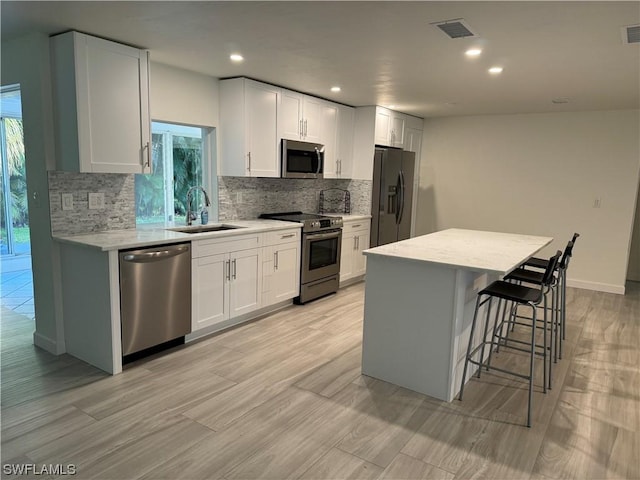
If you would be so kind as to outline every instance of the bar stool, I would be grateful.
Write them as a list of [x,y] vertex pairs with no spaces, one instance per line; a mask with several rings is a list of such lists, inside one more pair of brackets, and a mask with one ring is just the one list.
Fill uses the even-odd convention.
[[[546,327],[547,319],[546,294],[553,280],[553,274],[562,252],[558,250],[555,255],[549,259],[540,288],[533,288],[501,280],[495,281],[478,293],[465,360],[459,398],[460,402],[462,400],[467,370],[470,363],[478,366],[478,378],[483,367],[488,370],[492,368],[498,371],[528,380],[528,398],[527,427],[531,427],[531,412],[533,393],[534,361],[536,354],[536,336],[537,306],[544,302],[544,342],[542,354],[545,377],[543,387],[546,393],[546,342],[547,332]],[[490,352],[497,346],[494,334],[497,330],[498,325],[494,324],[493,333],[488,341],[487,336],[491,313],[491,302],[493,298],[510,302],[514,305],[526,305],[532,308],[532,323],[530,349],[529,371],[528,375],[490,365],[490,359],[485,360],[485,346],[489,344]],[[479,308],[488,302],[484,322],[482,341],[475,347],[473,343],[477,324]],[[480,351],[480,360],[475,360],[474,356]],[[495,322],[500,321],[496,315]]]
[[[560,284],[559,289],[560,293],[561,329],[561,333],[559,349],[559,358],[562,359],[562,341],[566,339],[566,274],[569,262],[572,256],[572,248],[563,266],[559,271],[560,275],[558,280]],[[521,265],[521,268],[535,268],[544,270],[547,265],[548,259],[532,257]],[[575,232],[570,242],[574,245],[580,234]]]
[[[561,258],[557,263],[553,273],[549,290],[551,294],[551,309],[552,317],[550,328],[550,352],[553,353],[553,363],[557,363],[558,358],[561,357],[559,346],[562,337],[557,334],[561,327],[562,317],[562,306],[559,301],[561,293],[560,285],[562,276],[565,270],[572,252],[573,246],[573,242],[569,241],[563,253]],[[541,287],[544,279],[545,272],[522,268],[518,268],[503,278],[505,281],[532,284]],[[530,326],[529,324],[520,322],[516,319],[525,319],[530,320],[530,318],[519,315],[514,310],[509,317],[507,329],[507,335],[502,336],[502,331],[498,332],[498,345],[504,345],[509,347],[508,342],[525,343],[516,339],[510,339],[508,336],[509,330],[513,331],[516,324]],[[548,372],[548,388],[552,389],[552,363],[550,357]]]

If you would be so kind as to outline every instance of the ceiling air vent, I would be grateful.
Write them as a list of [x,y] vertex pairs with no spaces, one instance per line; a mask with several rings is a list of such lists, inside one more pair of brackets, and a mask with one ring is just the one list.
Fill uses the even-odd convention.
[[438,22],[430,23],[438,28],[452,39],[459,38],[472,37],[476,36],[471,30],[469,26],[465,22],[463,19],[459,18],[460,19],[455,19]]
[[640,43],[640,25],[632,25],[623,27],[622,28],[622,36],[624,44],[631,44]]

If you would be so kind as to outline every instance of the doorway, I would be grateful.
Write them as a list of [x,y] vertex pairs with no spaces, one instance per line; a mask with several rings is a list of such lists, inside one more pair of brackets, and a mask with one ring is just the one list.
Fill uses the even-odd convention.
[[20,88],[18,84],[0,88],[0,153],[1,159],[0,184],[0,296],[2,307],[34,319],[33,280],[29,224],[25,153]]

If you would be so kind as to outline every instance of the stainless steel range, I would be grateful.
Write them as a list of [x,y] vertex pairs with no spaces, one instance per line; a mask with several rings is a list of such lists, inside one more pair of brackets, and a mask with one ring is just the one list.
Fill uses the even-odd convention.
[[332,217],[315,214],[307,214],[299,212],[260,214],[261,218],[302,223],[301,266],[301,278],[300,295],[293,301],[298,304],[302,304],[320,297],[337,292],[339,285],[339,276],[342,230],[343,221],[341,217]]

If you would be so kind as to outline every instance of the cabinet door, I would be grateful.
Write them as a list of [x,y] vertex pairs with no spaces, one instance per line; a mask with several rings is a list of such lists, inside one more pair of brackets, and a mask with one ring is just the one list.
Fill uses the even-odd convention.
[[292,140],[299,140],[302,138],[303,130],[302,107],[302,101],[303,95],[298,93],[282,89],[280,98],[277,123],[278,123],[279,137]]
[[357,276],[365,274],[366,270],[366,257],[362,252],[369,248],[369,241],[370,236],[368,232],[359,232],[356,237],[356,247],[353,254],[353,276]]
[[269,86],[247,81],[245,85],[245,118],[247,134],[246,159],[247,176],[258,177],[279,177],[279,173],[277,129],[277,110],[279,91]]
[[303,96],[303,141],[322,143],[321,141],[322,108],[323,101],[313,97]]
[[223,321],[229,318],[228,287],[227,277],[229,273],[228,255],[222,254],[192,259],[192,332]]
[[340,277],[340,281],[345,281],[353,276],[353,260],[355,245],[355,234],[343,230],[343,234],[341,248]]
[[69,32],[52,38],[54,90],[60,159],[62,169],[92,173],[150,173],[151,167],[149,145],[150,137],[149,90],[149,52],[76,32]]
[[394,147],[398,147],[402,148],[404,143],[404,126],[405,122],[404,115],[396,112],[391,112],[391,120],[389,137],[390,139],[390,145]]
[[380,107],[376,107],[375,129],[374,140],[376,145],[390,146],[390,140],[389,136],[391,129],[391,111],[387,109]]
[[260,307],[262,289],[261,280],[261,272],[262,262],[259,249],[251,249],[238,252],[235,252],[230,255],[231,262],[230,267],[231,272],[230,277],[230,317],[234,317],[240,315],[250,312]]
[[338,115],[338,109],[336,105],[326,102],[321,107],[321,132],[320,142],[325,146],[324,155],[324,178],[337,178],[339,175],[339,166],[337,156],[337,137]]
[[338,169],[337,176],[340,178],[352,178],[353,162],[355,111],[352,107],[342,106],[338,106],[337,145],[337,155]]
[[414,128],[407,127],[405,130],[405,135],[403,149],[409,151],[416,153],[416,158],[419,158],[421,147],[422,136],[423,132],[420,130]]
[[296,297],[299,293],[300,265],[300,244],[296,242],[287,244],[280,245],[274,248],[273,257],[273,274],[271,278],[272,283],[271,288],[271,298],[274,303],[290,299]]

